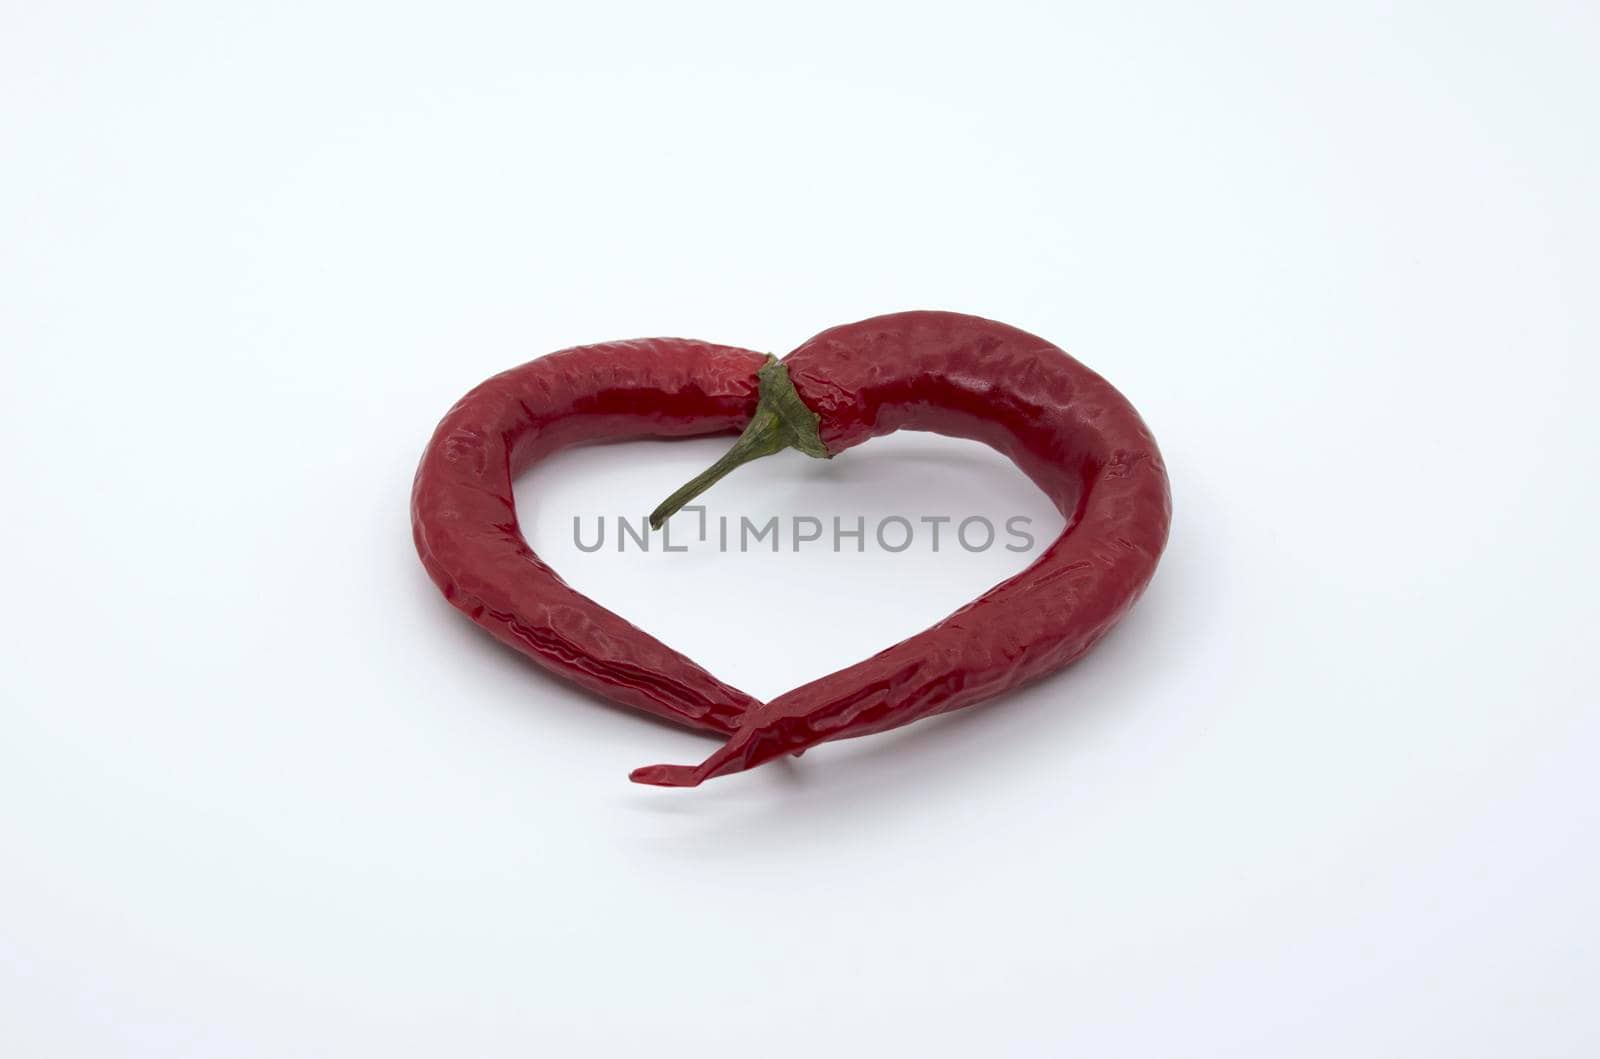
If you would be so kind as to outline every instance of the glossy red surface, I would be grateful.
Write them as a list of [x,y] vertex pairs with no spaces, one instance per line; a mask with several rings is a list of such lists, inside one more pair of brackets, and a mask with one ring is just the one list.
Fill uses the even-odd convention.
[[1008,455],[1050,496],[1068,522],[1062,534],[1026,569],[934,626],[863,661],[780,696],[752,712],[726,745],[699,766],[655,765],[634,771],[633,780],[660,785],[690,786],[831,740],[870,734],[983,701],[1068,664],[1090,649],[1132,606],[1149,582],[1167,539],[1171,510],[1167,477],[1153,437],[1134,409],[1109,383],[1052,344],[1004,324],[952,313],[912,312],[876,318],[824,331],[784,359],[804,402],[821,415],[823,440],[834,455],[878,435],[907,428],[979,440]]
[[645,437],[674,437],[737,430],[753,415],[757,397],[756,373],[766,356],[746,350],[681,339],[652,339],[585,346],[554,353],[493,377],[467,394],[442,420],[427,447],[413,485],[412,514],[414,541],[427,572],[452,604],[493,635],[546,668],[608,698],[691,727],[729,733],[758,702],[570,587],[529,548],[519,529],[511,484],[518,473],[552,452],[579,442]]
[[763,354],[675,338],[609,343],[563,350],[494,377],[465,396],[440,423],[422,459],[413,490],[413,531],[422,563],[450,602],[501,640],[549,669],[603,696],[685,725],[727,733],[729,741],[700,766],[656,765],[634,771],[635,781],[685,787],[830,740],[874,733],[991,698],[1080,658],[1127,612],[1148,584],[1166,541],[1171,513],[1167,479],[1155,442],[1137,413],[1111,385],[1052,344],[1004,324],[959,314],[912,311],[826,330],[784,358],[797,393],[821,419],[821,437],[831,455],[897,429],[923,430],[985,442],[1008,456],[1048,494],[1067,520],[1065,530],[1032,565],[936,625],[863,661],[762,704],[571,588],[530,550],[519,530],[511,487],[516,474],[555,450],[585,441],[739,430],[754,413]]

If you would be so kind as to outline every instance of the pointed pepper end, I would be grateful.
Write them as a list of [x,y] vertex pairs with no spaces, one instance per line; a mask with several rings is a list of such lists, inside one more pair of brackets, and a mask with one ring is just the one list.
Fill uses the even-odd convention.
[[667,787],[696,787],[703,781],[696,766],[676,765],[652,765],[635,769],[630,774],[629,779],[636,783]]

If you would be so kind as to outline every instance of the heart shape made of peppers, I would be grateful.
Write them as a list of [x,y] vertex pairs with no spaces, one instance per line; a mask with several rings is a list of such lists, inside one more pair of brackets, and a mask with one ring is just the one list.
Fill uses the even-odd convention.
[[[635,770],[633,780],[687,787],[834,739],[870,734],[985,700],[1072,663],[1106,634],[1144,592],[1166,543],[1171,513],[1167,476],[1153,437],[1130,403],[1105,380],[1044,339],[993,321],[962,314],[920,311],[878,317],[824,331],[775,364],[763,354],[733,347],[669,338],[604,343],[558,351],[496,376],[469,392],[441,421],[421,460],[412,495],[413,533],[421,561],[448,601],[497,638],[559,675],[613,700],[679,723],[725,734],[726,743],[699,766],[658,765]],[[980,441],[1005,454],[1047,494],[1065,518],[1065,529],[1031,565],[933,626],[864,660],[762,704],[565,584],[528,546],[518,527],[511,483],[520,472],[559,448],[590,441],[739,431],[744,455],[719,462],[692,490],[702,489],[741,461],[792,445],[819,457],[836,455],[875,436],[907,428]],[[673,509],[693,493],[687,487],[662,509]]]

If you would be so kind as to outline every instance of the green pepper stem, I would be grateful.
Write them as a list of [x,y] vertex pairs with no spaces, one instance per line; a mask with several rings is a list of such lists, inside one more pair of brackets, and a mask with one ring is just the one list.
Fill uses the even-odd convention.
[[740,465],[782,451],[787,445],[774,428],[776,424],[771,416],[758,412],[734,446],[710,467],[673,493],[650,514],[649,521],[652,529],[660,529],[666,519]]
[[649,515],[651,528],[659,529],[670,516],[742,464],[792,447],[814,457],[828,458],[829,454],[820,438],[820,419],[800,398],[788,376],[787,367],[771,356],[758,372],[759,398],[756,412],[732,448],[709,468],[677,490]]

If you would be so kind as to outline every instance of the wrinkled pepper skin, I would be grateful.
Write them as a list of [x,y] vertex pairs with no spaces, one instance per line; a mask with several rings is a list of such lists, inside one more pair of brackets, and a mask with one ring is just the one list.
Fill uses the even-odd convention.
[[790,691],[750,712],[731,739],[700,766],[654,765],[633,772],[636,782],[687,787],[831,740],[871,734],[980,702],[1065,666],[1091,649],[1133,605],[1150,581],[1167,539],[1172,509],[1167,476],[1153,436],[1130,404],[1105,380],[1045,340],[993,321],[953,313],[909,311],[823,331],[783,359],[797,392],[821,420],[820,435],[831,456],[896,429],[919,430],[982,441],[1008,456],[1047,493],[1067,521],[1063,532],[1032,565],[934,626],[855,665]]
[[583,442],[642,437],[677,437],[737,430],[754,414],[757,398],[756,371],[767,358],[747,350],[681,339],[653,339],[586,346],[556,352],[489,379],[460,400],[438,425],[415,476],[411,505],[414,542],[427,572],[449,602],[497,638],[553,672],[607,698],[692,728],[732,733],[757,700],[713,677],[698,665],[566,585],[528,546],[520,531],[512,492],[513,479],[532,464],[563,447]]

